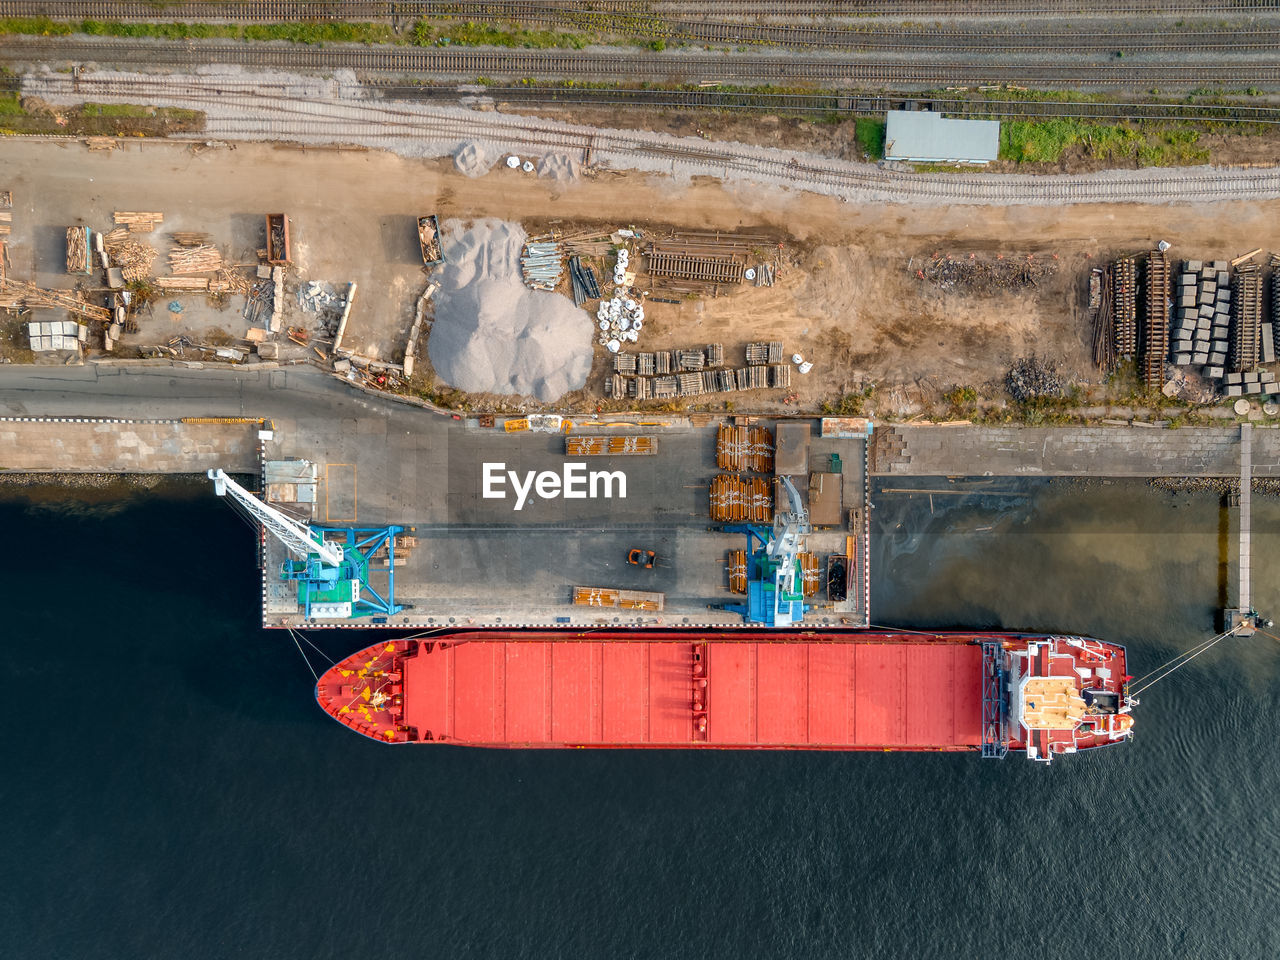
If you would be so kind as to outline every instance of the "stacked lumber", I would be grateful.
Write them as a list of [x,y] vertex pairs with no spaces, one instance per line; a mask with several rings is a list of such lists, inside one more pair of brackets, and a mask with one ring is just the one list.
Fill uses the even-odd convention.
[[743,594],[747,592],[748,581],[747,576],[747,552],[743,549],[728,550],[728,571],[729,589],[732,593]]
[[765,427],[728,426],[722,424],[717,433],[716,458],[717,466],[721,469],[743,472],[747,471],[765,473],[771,473],[773,469],[774,448],[772,431]]
[[[252,284],[248,277],[225,266],[218,271],[217,281],[225,284],[229,291],[245,295],[249,294],[252,288]],[[211,290],[213,285],[211,280]]]
[[208,244],[212,241],[208,233],[187,231],[175,231],[169,234],[171,240],[178,246],[187,247],[197,247]]
[[628,456],[657,454],[656,436],[566,436],[566,456],[594,456],[607,455]]
[[22,304],[31,307],[48,307],[64,309],[79,316],[108,323],[113,319],[112,312],[104,307],[92,305],[82,300],[77,293],[70,291],[44,289],[28,283],[0,276],[0,295],[5,296],[6,300],[20,300]]
[[88,272],[89,264],[89,243],[86,229],[82,226],[75,226],[66,228],[66,273],[81,274]]
[[664,608],[665,595],[659,592],[637,591],[595,587],[575,586],[573,592],[573,601],[574,605],[655,611],[660,611]]
[[127,226],[130,231],[136,233],[144,233],[153,231],[163,220],[163,214],[158,212],[116,211],[113,214],[113,222],[118,225]]
[[768,342],[751,342],[746,345],[746,359],[749,366],[775,364],[780,364],[783,359],[783,341],[772,341]]
[[154,280],[154,284],[160,289],[178,292],[208,292],[210,282],[208,278],[200,277],[180,277],[159,277]]
[[746,479],[736,476],[720,475],[712,479],[710,486],[710,516],[715,521],[732,523],[743,522],[764,523],[771,522],[773,518],[774,501],[771,482],[763,478],[752,478]]
[[134,281],[144,279],[150,275],[152,263],[158,255],[157,251],[149,245],[132,238],[127,228],[117,227],[103,236],[104,248],[112,265],[120,267],[125,281]]
[[217,247],[206,244],[194,247],[178,247],[170,251],[168,255],[169,269],[176,274],[213,273],[223,268],[223,259]]
[[802,575],[802,595],[807,598],[816,595],[820,586],[819,565],[817,555],[809,553],[799,553],[797,560],[799,568]]

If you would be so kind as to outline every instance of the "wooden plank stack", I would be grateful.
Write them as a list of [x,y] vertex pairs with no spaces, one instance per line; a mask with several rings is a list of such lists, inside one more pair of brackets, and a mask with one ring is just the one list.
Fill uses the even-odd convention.
[[86,229],[82,226],[74,226],[66,228],[66,272],[70,274],[83,274],[88,272],[89,266],[89,243]]
[[114,224],[127,226],[132,233],[143,233],[152,232],[163,220],[163,213],[157,212],[115,211],[113,215]]
[[177,247],[168,253],[169,269],[176,274],[214,273],[223,268],[223,259],[217,247],[208,244],[192,247]]
[[755,365],[778,364],[782,363],[784,344],[780,341],[771,341],[769,342],[752,342],[747,344],[746,351],[747,365]]
[[657,438],[651,435],[629,436],[581,436],[571,435],[566,437],[566,456],[623,456],[654,455],[657,451]]
[[209,278],[203,277],[177,276],[173,277],[156,277],[153,284],[160,289],[176,292],[208,292],[210,283]]
[[5,295],[6,302],[11,300],[15,302],[20,299],[26,306],[50,307],[64,309],[79,316],[108,323],[113,319],[112,312],[107,308],[87,303],[71,291],[46,289],[21,281],[6,277],[0,277],[0,295]]
[[665,601],[665,594],[659,592],[639,591],[597,587],[575,586],[573,590],[573,605],[590,606],[606,608],[654,611],[662,611]]
[[147,244],[133,238],[126,227],[117,227],[103,236],[105,250],[112,264],[121,268],[125,281],[138,281],[150,276],[152,263],[158,255],[157,251]]
[[187,247],[197,247],[211,243],[211,239],[209,235],[203,232],[181,231],[175,231],[169,234],[171,240],[178,246]]

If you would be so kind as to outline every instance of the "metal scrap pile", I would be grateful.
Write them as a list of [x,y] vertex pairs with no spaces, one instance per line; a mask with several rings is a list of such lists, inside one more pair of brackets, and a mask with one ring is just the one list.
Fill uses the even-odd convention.
[[917,277],[943,290],[964,289],[970,292],[986,293],[1037,285],[1039,281],[1053,275],[1057,268],[1057,261],[1050,259],[1038,259],[1029,254],[1024,258],[1012,258],[980,259],[972,253],[968,258],[958,259],[934,253],[933,258],[917,271]]
[[1015,400],[1021,402],[1035,399],[1064,397],[1066,393],[1066,381],[1057,373],[1055,362],[1043,360],[1033,356],[1016,360],[1006,375],[1006,389]]

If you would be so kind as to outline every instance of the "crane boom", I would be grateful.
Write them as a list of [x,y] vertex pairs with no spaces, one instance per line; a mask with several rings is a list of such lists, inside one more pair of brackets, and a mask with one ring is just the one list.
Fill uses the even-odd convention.
[[324,542],[320,534],[303,524],[260,500],[233,480],[221,469],[209,469],[207,475],[215,484],[215,493],[219,496],[229,495],[279,540],[293,554],[303,561],[307,560],[310,554],[317,554],[323,564],[332,567],[341,566],[345,553],[340,545]]
[[790,582],[801,547],[801,538],[810,532],[807,513],[801,501],[799,493],[789,477],[783,476],[781,481],[788,497],[789,511],[779,514],[775,519],[775,532],[766,549],[769,557],[779,561],[779,579],[784,582]]

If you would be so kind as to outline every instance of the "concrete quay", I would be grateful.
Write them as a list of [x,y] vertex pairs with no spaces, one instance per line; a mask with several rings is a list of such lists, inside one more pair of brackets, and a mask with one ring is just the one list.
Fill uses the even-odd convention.
[[[1146,478],[1161,476],[1188,477],[1236,477],[1239,470],[1239,425],[1167,428],[1134,426],[1064,427],[877,425],[869,472],[878,476],[1078,476]],[[1280,429],[1255,426],[1253,437],[1254,477],[1280,477]]]
[[50,473],[180,474],[202,472],[217,466],[235,473],[258,473],[258,423],[189,423],[178,420],[156,421],[80,418],[0,418],[0,472]]

